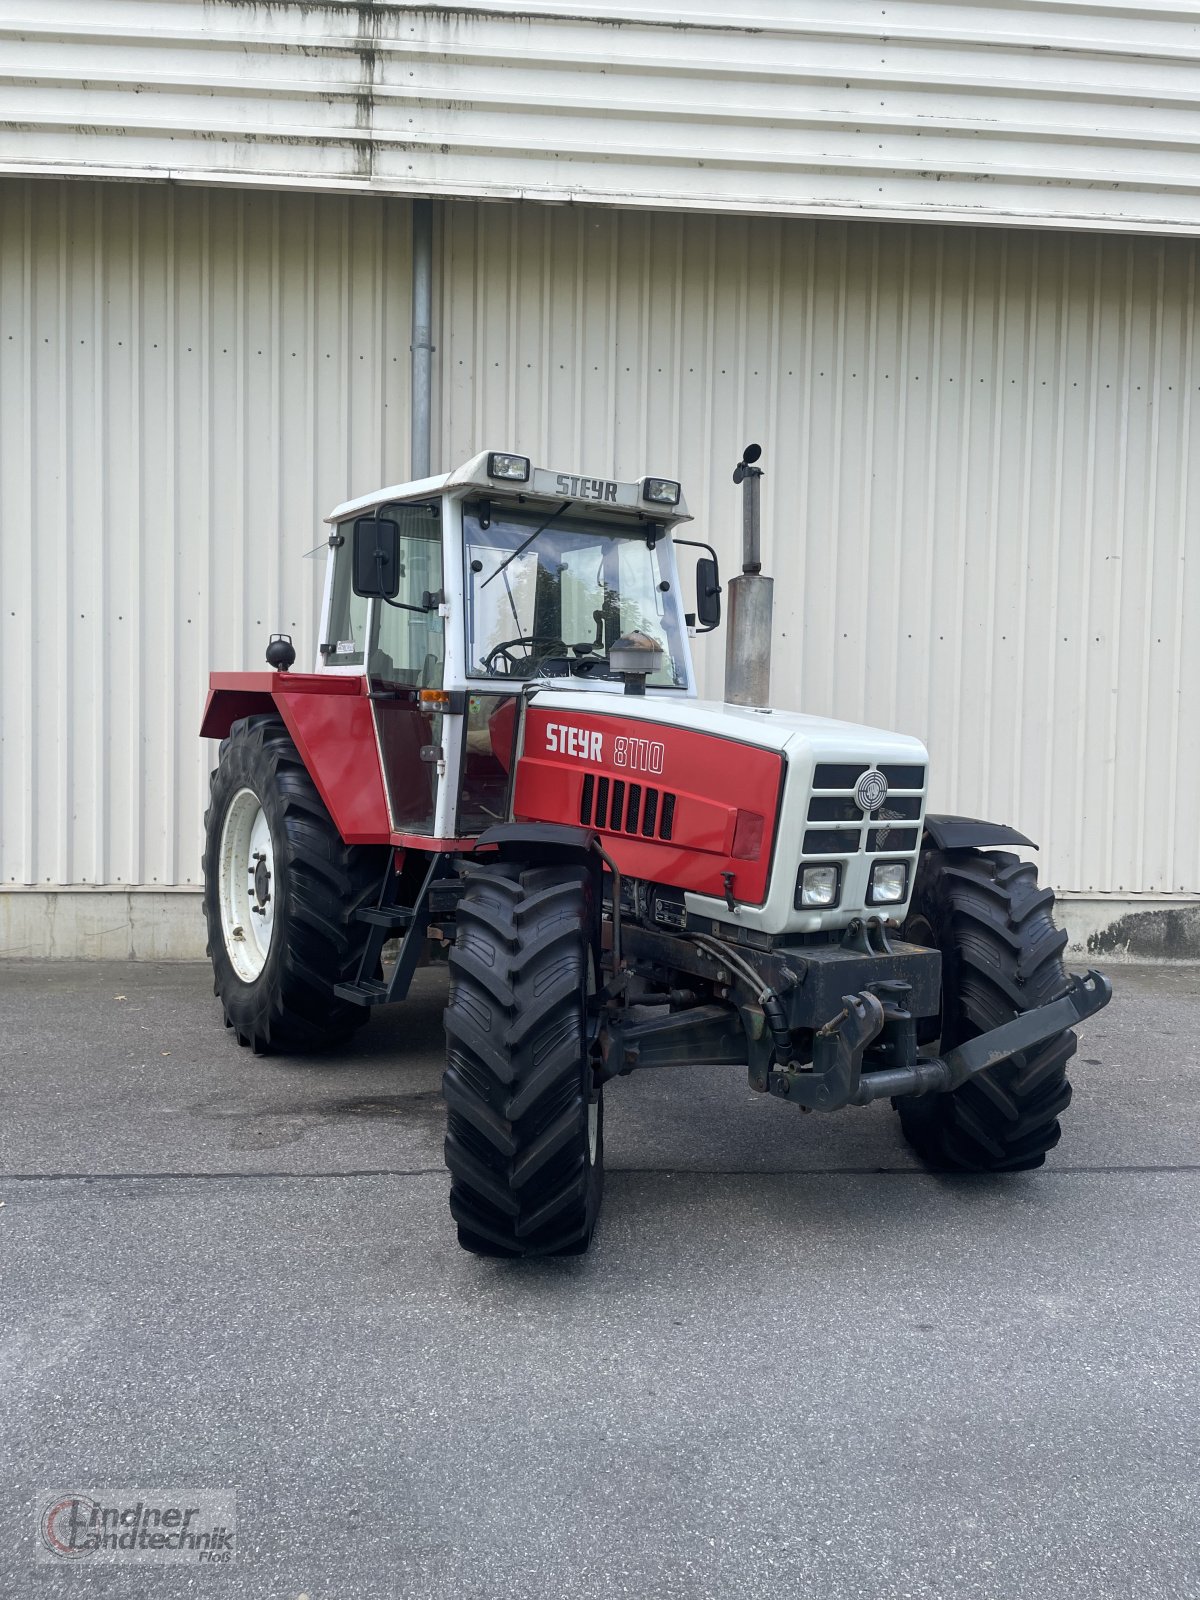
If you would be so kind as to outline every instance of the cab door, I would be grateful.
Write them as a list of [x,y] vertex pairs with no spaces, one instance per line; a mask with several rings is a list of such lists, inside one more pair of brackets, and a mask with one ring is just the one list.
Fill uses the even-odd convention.
[[370,694],[393,828],[397,832],[434,834],[442,749],[442,715],[420,698],[421,690],[442,689],[445,666],[445,624],[439,609],[443,596],[441,506],[436,502],[418,504],[396,503],[378,508],[378,517],[396,520],[400,529],[400,586],[395,601],[373,600],[367,671]]

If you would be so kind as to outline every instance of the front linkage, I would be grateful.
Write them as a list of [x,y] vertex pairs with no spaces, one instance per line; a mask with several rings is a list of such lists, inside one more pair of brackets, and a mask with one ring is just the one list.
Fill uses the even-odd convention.
[[1069,979],[1047,1000],[934,1056],[920,1050],[918,1030],[927,1029],[940,1008],[941,961],[937,951],[890,939],[882,923],[875,919],[852,925],[838,946],[754,950],[710,935],[665,935],[640,927],[626,927],[622,948],[631,965],[652,978],[682,971],[704,981],[719,1003],[685,1006],[649,1017],[633,1015],[621,999],[609,1002],[600,1075],[606,1079],[642,1067],[696,1061],[748,1065],[750,1086],[810,1111],[831,1111],[880,1099],[950,1094],[989,1069],[1043,1045],[1097,1013],[1111,1000],[1111,982],[1099,972]]
[[[843,1010],[815,1033],[811,1068],[796,1070],[784,1062],[768,1073],[768,1092],[808,1110],[830,1111],[887,1097],[952,1092],[974,1076],[1048,1040],[1099,1012],[1111,999],[1111,983],[1101,973],[1090,969],[1085,977],[1073,977],[1061,996],[939,1056],[919,1056],[913,1017],[890,996],[881,997],[870,989],[843,997]],[[863,1072],[863,1056],[886,1030],[883,1050],[896,1056],[895,1064]]]

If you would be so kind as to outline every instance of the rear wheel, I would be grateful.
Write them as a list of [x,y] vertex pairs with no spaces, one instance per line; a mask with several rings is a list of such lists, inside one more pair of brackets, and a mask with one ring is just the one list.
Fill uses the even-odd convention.
[[281,720],[269,715],[257,715],[234,722],[210,781],[210,805],[205,817],[204,904],[216,995],[240,1043],[257,1051],[310,1048],[341,1040],[368,1018],[367,1009],[337,1000],[332,985],[354,978],[369,930],[354,914],[377,894],[387,862],[387,848],[344,844]]
[[500,864],[471,870],[457,910],[457,940],[450,954],[451,989],[446,1013],[447,1063],[442,1086],[448,1109],[445,1157],[451,1176],[450,1205],[462,1247],[479,1255],[514,1256],[581,1253],[588,1248],[599,1211],[603,1184],[603,1091],[593,1083],[586,994],[595,986],[592,939],[594,910],[591,878],[586,870],[560,866],[528,869]]
[[[1053,924],[1053,891],[1038,887],[1036,868],[1008,852],[967,850],[948,852],[931,849],[921,854],[904,938],[941,950],[943,988],[940,1043],[942,1052],[1055,998],[1067,985],[1061,955],[1067,935]],[[1075,1033],[1067,1031],[980,1074],[950,1094],[894,1099],[907,1140],[928,1164],[943,1170],[1004,1171],[1039,1167],[1060,1138],[1059,1116],[1072,1099],[1065,1068],[1076,1047]]]

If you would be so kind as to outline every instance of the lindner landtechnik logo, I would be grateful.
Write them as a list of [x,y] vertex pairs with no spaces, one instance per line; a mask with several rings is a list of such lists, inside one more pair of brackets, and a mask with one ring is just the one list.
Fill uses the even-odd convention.
[[235,1556],[236,1494],[229,1490],[90,1490],[86,1492],[61,1492],[45,1495],[39,1515],[37,1555],[40,1561],[84,1560],[115,1562],[169,1561],[219,1565],[231,1562]]

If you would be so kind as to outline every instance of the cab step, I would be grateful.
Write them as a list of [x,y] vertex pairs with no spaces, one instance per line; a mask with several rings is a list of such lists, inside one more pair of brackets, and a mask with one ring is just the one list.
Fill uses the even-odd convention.
[[363,980],[354,982],[335,984],[334,994],[340,999],[368,1007],[387,1000],[390,988],[387,983],[375,980]]
[[[366,1007],[397,1002],[405,998],[427,939],[434,886],[452,881],[457,892],[458,880],[454,856],[438,851],[430,855],[414,905],[405,906],[394,901],[399,881],[393,862],[389,864],[376,904],[357,908],[355,915],[372,929],[365,939],[354,980],[334,985],[336,998]],[[381,971],[383,952],[391,936],[403,933],[397,958],[385,981],[374,976]]]
[[406,929],[411,926],[413,918],[413,908],[397,905],[360,906],[355,913],[356,919],[360,922],[398,932]]

